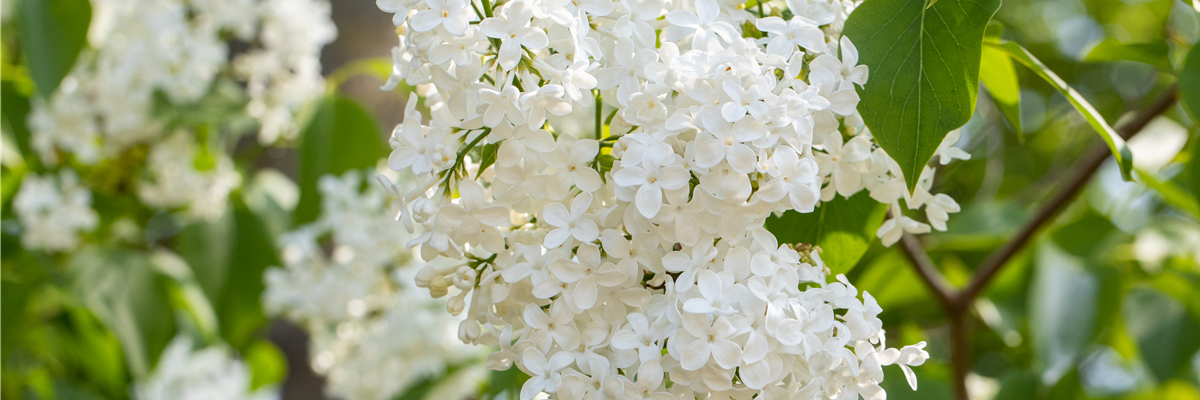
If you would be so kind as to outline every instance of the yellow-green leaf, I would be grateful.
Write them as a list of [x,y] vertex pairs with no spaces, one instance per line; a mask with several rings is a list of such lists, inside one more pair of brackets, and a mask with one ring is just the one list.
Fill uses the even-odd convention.
[[1033,71],[1062,94],[1106,143],[1110,149],[1120,168],[1123,178],[1128,181],[1132,181],[1132,153],[1126,146],[1125,141],[1105,120],[1086,99],[1024,48],[1018,44],[1010,42],[994,44],[989,42],[986,46],[1006,52],[1013,59],[1021,63]]

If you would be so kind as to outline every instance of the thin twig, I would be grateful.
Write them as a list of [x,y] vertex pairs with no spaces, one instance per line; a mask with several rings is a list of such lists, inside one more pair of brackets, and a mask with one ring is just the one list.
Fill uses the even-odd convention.
[[[1109,149],[1105,146],[1098,146],[1080,161],[1074,174],[1063,183],[1058,193],[1029,220],[1023,225],[1013,239],[989,255],[976,271],[967,287],[956,296],[955,303],[960,306],[967,306],[981,292],[1011,258],[1018,254],[1037,232],[1070,203],[1110,155]],[[1169,109],[1177,101],[1177,86],[1172,86],[1156,99],[1154,103],[1117,128],[1118,134],[1125,138],[1129,138],[1141,131],[1149,122]]]
[[902,236],[900,243],[900,249],[915,268],[921,279],[935,295],[937,299],[947,311],[957,309],[958,305],[953,301],[956,297],[954,288],[935,267],[917,238],[907,233]]

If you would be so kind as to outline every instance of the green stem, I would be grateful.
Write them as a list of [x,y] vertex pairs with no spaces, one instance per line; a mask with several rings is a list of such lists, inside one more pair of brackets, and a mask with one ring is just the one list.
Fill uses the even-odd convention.
[[595,107],[595,130],[594,134],[597,140],[600,140],[602,137],[602,133],[603,119],[602,110],[603,106],[601,93],[598,89],[594,89],[596,106]]

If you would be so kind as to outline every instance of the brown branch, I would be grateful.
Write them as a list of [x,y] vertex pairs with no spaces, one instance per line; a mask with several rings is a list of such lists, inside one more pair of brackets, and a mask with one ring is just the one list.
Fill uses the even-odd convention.
[[945,310],[952,312],[960,307],[955,303],[956,293],[953,287],[936,268],[917,238],[910,234],[905,233],[902,237],[900,243],[900,248],[906,257],[915,268],[920,278],[934,294]]
[[[965,308],[979,294],[1007,263],[1011,259],[1020,252],[1031,239],[1064,208],[1070,203],[1110,155],[1110,150],[1105,146],[1099,146],[1090,152],[1080,161],[1076,170],[1063,184],[1059,192],[1029,220],[1023,225],[1013,239],[991,253],[976,271],[967,287],[956,296],[954,303]],[[1117,133],[1124,138],[1129,138],[1141,131],[1149,122],[1169,109],[1177,101],[1177,86],[1173,85],[1157,98],[1151,106],[1141,111],[1128,121],[1117,128]]]

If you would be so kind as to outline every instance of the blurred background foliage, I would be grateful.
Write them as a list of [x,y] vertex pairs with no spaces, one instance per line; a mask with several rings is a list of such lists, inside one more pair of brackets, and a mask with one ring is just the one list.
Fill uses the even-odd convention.
[[[1138,183],[1123,182],[1116,164],[1109,159],[1083,192],[999,273],[973,305],[970,314],[972,367],[966,383],[973,399],[1200,399],[1200,223],[1200,180],[1196,123],[1180,102],[1130,141]],[[963,204],[963,211],[951,218],[948,230],[920,238],[935,264],[955,287],[966,286],[976,265],[1007,240],[1052,195],[1098,140],[1084,119],[1056,90],[1029,70],[1016,63],[1017,99],[1006,96],[1002,87],[981,89],[976,113],[964,128],[960,145],[973,155],[971,160],[940,169],[936,185]],[[1188,53],[1200,35],[1196,4],[1175,0],[1005,0],[988,33],[1021,44],[1080,93],[1114,126],[1151,102],[1173,84],[1197,73],[1183,70]],[[875,241],[849,274],[850,280],[879,299],[887,332],[904,344],[927,339],[932,360],[917,370],[921,386],[916,394],[905,389],[897,370],[884,383],[892,399],[952,399],[947,316],[898,248],[884,248]],[[982,69],[997,68],[985,53]],[[1185,100],[1191,90],[1182,82]]]
[[[377,73],[389,70],[388,53],[394,44],[390,16],[377,10],[371,0],[336,0],[331,2],[340,37],[324,51],[322,62],[330,82],[330,95],[312,106],[300,140],[270,149],[259,146],[236,121],[219,124],[212,143],[230,149],[246,182],[220,220],[186,224],[122,200],[124,165],[104,165],[92,170],[112,185],[95,189],[95,206],[105,218],[96,234],[114,242],[67,258],[22,249],[13,229],[11,201],[24,171],[40,168],[25,139],[29,99],[57,70],[27,69],[32,56],[61,64],[63,55],[37,55],[10,21],[1,28],[4,149],[2,193],[2,350],[2,398],[127,398],[129,381],[153,367],[154,360],[178,330],[192,330],[207,338],[228,342],[253,369],[255,386],[281,382],[285,398],[323,398],[299,329],[263,316],[259,303],[263,268],[279,264],[272,237],[315,216],[315,177],[373,165],[386,149],[382,140],[402,115],[404,94],[379,92]],[[1123,182],[1116,166],[1108,162],[1080,196],[994,279],[970,311],[972,366],[968,384],[973,399],[1200,399],[1200,150],[1198,126],[1182,104],[1155,120],[1129,144],[1135,155],[1138,183]],[[1029,70],[1016,65],[1017,96],[984,91],[959,143],[973,158],[938,170],[937,190],[956,198],[964,210],[950,219],[949,230],[922,237],[926,250],[950,282],[961,288],[991,250],[1004,243],[1053,191],[1098,138],[1063,96]],[[1178,81],[1190,49],[1200,36],[1200,4],[1174,0],[1005,0],[988,32],[1021,44],[1078,91],[1114,126]],[[857,264],[837,266],[879,301],[886,329],[897,344],[928,340],[931,360],[918,369],[920,391],[910,391],[898,369],[889,369],[884,385],[892,399],[951,399],[947,317],[899,250],[871,241]],[[199,104],[171,107],[181,125],[212,126],[211,110],[238,106],[240,88],[214,92]],[[490,394],[520,386],[521,374],[495,373],[488,384]],[[122,239],[120,221],[133,221],[142,237]],[[291,180],[294,193],[272,189]],[[4,12],[14,12],[13,0],[5,0]],[[46,0],[39,4],[69,4],[68,0]],[[127,159],[145,157],[134,148]]]

